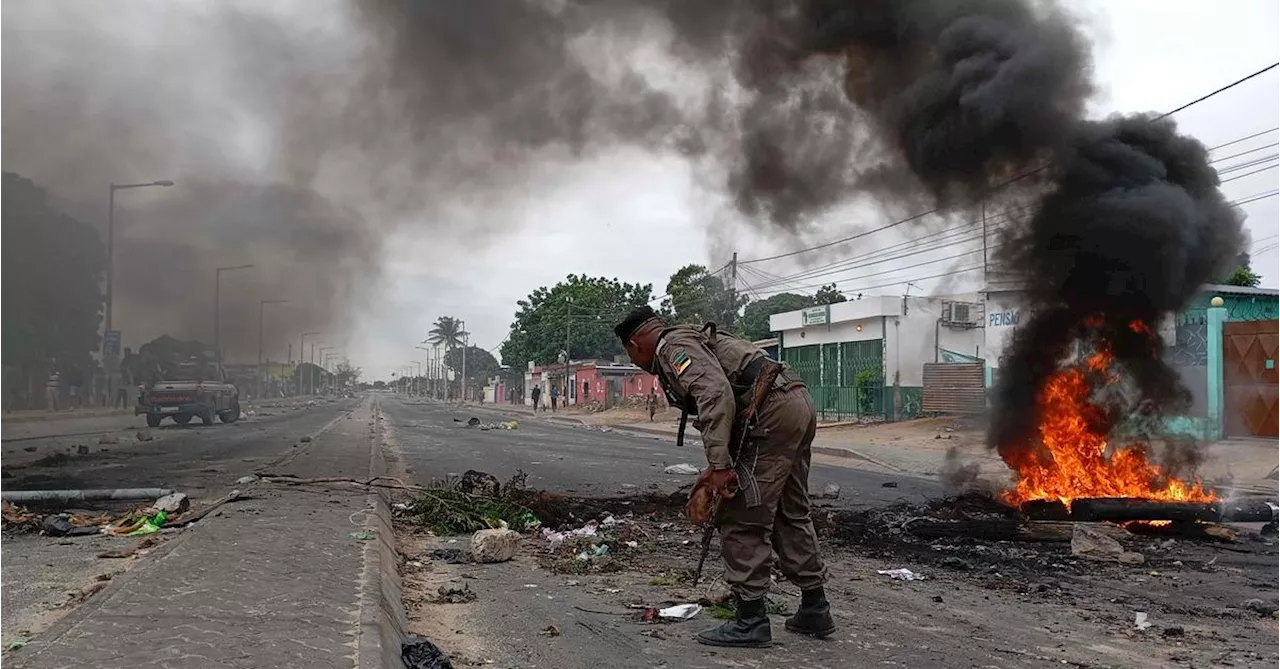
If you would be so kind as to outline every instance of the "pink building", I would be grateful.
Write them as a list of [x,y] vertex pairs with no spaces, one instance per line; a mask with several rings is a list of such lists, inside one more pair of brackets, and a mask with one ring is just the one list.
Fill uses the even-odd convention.
[[[662,391],[656,377],[629,363],[621,363],[599,360],[571,361],[568,368],[571,385],[567,404],[582,405],[597,401],[607,408],[615,406],[634,396],[645,396],[652,390],[661,396]],[[557,364],[540,366],[531,364],[525,376],[524,404],[532,404],[531,392],[534,387],[542,387],[542,404],[549,405],[550,388],[554,384],[564,389],[565,366]]]

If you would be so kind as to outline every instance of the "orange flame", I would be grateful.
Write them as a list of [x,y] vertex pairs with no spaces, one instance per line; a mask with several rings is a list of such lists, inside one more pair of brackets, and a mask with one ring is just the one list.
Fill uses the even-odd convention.
[[[1005,493],[1005,500],[1014,505],[1033,500],[1058,500],[1068,506],[1077,498],[1120,497],[1173,501],[1214,501],[1216,496],[1198,481],[1186,482],[1165,475],[1159,466],[1150,461],[1144,444],[1111,447],[1101,430],[1103,409],[1090,402],[1093,381],[1100,375],[1110,384],[1118,379],[1111,371],[1113,356],[1104,346],[1081,364],[1060,370],[1051,376],[1036,398],[1041,418],[1038,433],[1041,449],[1007,449],[1004,453],[1005,462],[1017,473],[1017,486]],[[1136,332],[1152,332],[1143,322],[1130,326]]]

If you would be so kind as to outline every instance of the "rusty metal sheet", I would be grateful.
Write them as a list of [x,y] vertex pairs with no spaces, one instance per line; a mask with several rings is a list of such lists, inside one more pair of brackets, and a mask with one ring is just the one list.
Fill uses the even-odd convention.
[[986,412],[987,400],[984,367],[983,363],[925,363],[923,371],[923,393],[922,410],[927,413],[944,413],[978,414]]

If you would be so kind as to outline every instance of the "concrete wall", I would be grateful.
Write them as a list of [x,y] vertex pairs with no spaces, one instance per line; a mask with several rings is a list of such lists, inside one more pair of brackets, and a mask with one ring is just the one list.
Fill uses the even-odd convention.
[[978,304],[981,300],[977,293],[945,297],[911,297],[906,299],[906,314],[887,318],[887,333],[885,345],[885,379],[887,385],[893,385],[896,373],[899,386],[921,387],[923,382],[923,365],[940,357],[938,347],[978,358],[985,358],[984,328],[956,328],[938,324],[943,313],[943,301],[954,301]]
[[983,329],[985,357],[989,367],[999,368],[1005,355],[1005,350],[1014,331],[1025,319],[1026,315],[1021,292],[1014,291],[986,292],[986,320]]

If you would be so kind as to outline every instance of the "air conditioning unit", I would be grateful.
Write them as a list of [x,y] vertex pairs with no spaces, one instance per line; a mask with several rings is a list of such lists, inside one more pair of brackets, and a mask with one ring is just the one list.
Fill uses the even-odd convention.
[[982,303],[973,303],[948,301],[943,303],[942,314],[942,324],[955,328],[972,328],[983,327],[985,323],[985,309]]

